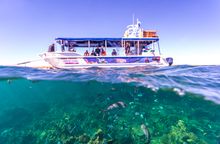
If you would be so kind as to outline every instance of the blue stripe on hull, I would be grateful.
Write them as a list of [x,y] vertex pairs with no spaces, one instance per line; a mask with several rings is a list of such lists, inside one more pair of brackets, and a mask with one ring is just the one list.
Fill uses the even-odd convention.
[[[64,58],[59,58],[61,59],[67,62],[65,63],[67,64],[71,64],[71,63],[73,64],[74,62],[79,60],[79,59],[83,60],[88,64],[93,64],[106,63],[104,64],[113,63],[150,63],[154,61],[160,62],[158,61],[160,61],[160,57],[156,56],[157,57],[150,56],[152,57],[86,57],[78,58],[74,57]],[[75,64],[77,64],[76,62]]]

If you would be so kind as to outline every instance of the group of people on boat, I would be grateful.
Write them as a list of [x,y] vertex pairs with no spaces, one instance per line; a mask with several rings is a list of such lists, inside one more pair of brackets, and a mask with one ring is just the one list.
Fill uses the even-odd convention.
[[85,51],[84,56],[106,56],[106,52],[103,47],[99,48],[101,47],[97,47],[94,51],[93,49],[91,53],[88,52],[88,50]]
[[[106,56],[107,54],[103,47],[97,47],[94,51],[93,49],[91,53],[88,52],[90,51],[86,50],[84,53],[84,56]],[[55,44],[53,43],[49,46],[48,51],[49,52],[55,52]],[[112,56],[117,56],[117,53],[115,49],[113,49],[112,54],[111,52]],[[64,52],[65,50],[65,45],[61,45],[61,51]],[[71,47],[69,47],[68,51],[76,52],[75,51],[75,49],[71,49]]]
[[[84,55],[85,56],[105,56],[107,55],[106,48],[105,50],[104,46],[98,46],[90,52],[87,50],[85,50]],[[63,52],[67,51],[72,52],[76,52],[76,51],[73,44],[71,43],[67,44],[63,43],[60,43],[61,51]],[[134,47],[131,47],[131,43],[127,42],[124,47],[124,52],[126,56],[130,55],[134,55],[138,53],[133,50],[135,49],[130,49]],[[144,45],[142,49],[140,49],[139,54],[140,55],[143,53],[141,52],[145,52],[145,53],[150,51],[154,56],[154,50],[150,48],[149,49],[147,45]],[[48,51],[49,52],[54,52],[56,51],[55,46],[55,44],[53,43],[49,46]],[[111,53],[112,56],[116,56],[121,54],[120,53],[118,54],[115,48],[114,48]]]
[[[106,56],[107,54],[103,47],[99,48],[101,47],[97,47],[94,51],[93,49],[91,53],[88,52],[90,51],[86,50],[84,53],[84,56]],[[113,48],[112,55],[112,56],[116,56],[117,54],[116,50],[114,49]]]

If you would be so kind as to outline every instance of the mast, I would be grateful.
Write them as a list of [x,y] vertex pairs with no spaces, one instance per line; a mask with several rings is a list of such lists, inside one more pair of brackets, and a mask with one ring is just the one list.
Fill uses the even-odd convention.
[[135,19],[135,14],[133,12],[133,16],[131,17],[133,17],[132,21],[133,27],[134,25],[135,21],[134,23]]
[[159,41],[157,41],[159,53],[161,56],[160,44],[159,46]]

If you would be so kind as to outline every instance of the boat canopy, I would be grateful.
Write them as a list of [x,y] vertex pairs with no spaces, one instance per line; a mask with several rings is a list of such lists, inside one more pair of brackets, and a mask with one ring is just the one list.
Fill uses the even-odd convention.
[[109,41],[155,41],[153,42],[159,41],[159,38],[158,37],[155,37],[151,38],[57,38],[54,40],[59,41],[57,40],[67,41],[106,41],[104,40]]

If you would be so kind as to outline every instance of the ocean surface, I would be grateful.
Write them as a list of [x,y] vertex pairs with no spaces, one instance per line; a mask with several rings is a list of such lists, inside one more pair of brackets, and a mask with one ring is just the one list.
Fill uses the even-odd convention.
[[47,70],[19,67],[0,67],[0,144],[82,144],[86,143],[93,144],[197,144],[220,144],[220,66],[197,66],[181,65],[177,66],[158,68],[134,67],[136,68],[108,68],[102,69],[98,68],[65,70],[59,70],[55,69]]

